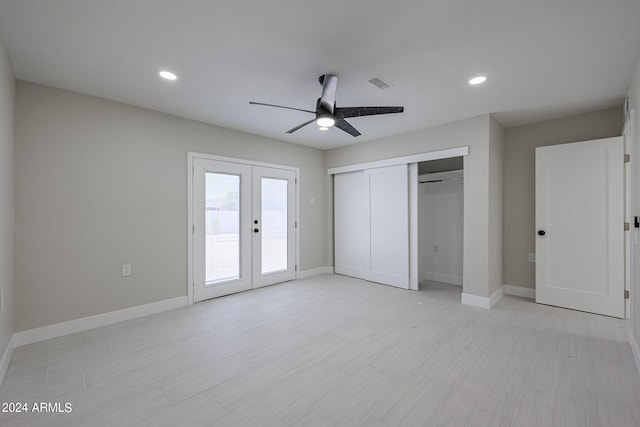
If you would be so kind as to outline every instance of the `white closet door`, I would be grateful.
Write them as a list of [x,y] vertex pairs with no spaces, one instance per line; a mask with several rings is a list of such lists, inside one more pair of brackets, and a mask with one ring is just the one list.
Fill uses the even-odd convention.
[[366,219],[369,215],[368,200],[366,191],[364,170],[355,172],[343,173],[334,175],[334,232],[335,264],[334,271],[337,273],[364,279],[368,263],[369,243],[369,230],[366,224]]
[[367,203],[369,210],[365,220],[369,233],[369,242],[368,265],[366,271],[365,278],[372,281],[407,289],[409,288],[409,223],[408,164],[364,170]]

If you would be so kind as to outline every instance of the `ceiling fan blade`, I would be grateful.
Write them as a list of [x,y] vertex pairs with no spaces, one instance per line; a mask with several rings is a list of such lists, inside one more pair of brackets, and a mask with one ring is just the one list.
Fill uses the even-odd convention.
[[308,121],[302,124],[287,131],[286,133],[292,133],[302,128],[303,127],[316,121],[315,117],[314,119]]
[[316,112],[314,111],[302,109],[291,107],[283,106],[272,104],[263,103],[250,101],[249,104],[267,106],[280,108],[293,110],[311,113],[316,115]]
[[344,118],[365,116],[374,115],[397,113],[401,113],[404,111],[404,107],[400,106],[382,106],[378,107],[343,107],[335,109],[335,118]]
[[361,135],[361,133],[345,120],[341,118],[337,118],[335,124],[336,127],[348,133],[354,137]]
[[320,105],[324,110],[330,114],[333,114],[335,106],[336,99],[337,83],[338,78],[334,75],[330,74],[326,74],[321,77],[323,87],[322,94],[320,101]]

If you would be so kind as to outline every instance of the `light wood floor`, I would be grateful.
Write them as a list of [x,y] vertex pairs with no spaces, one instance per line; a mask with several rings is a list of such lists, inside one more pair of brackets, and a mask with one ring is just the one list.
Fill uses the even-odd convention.
[[528,300],[507,296],[490,311],[460,305],[460,288],[429,282],[418,292],[406,291],[340,276],[323,275],[204,302],[194,306],[17,348],[4,384],[0,389],[0,402],[71,402],[71,414],[0,414],[0,426],[102,425],[179,426],[288,426],[602,426],[623,427],[640,425],[640,382],[628,342],[626,321],[534,304]]

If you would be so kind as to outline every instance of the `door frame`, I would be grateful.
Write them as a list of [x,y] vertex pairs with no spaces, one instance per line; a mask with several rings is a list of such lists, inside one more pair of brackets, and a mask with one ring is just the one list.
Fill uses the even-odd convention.
[[[630,161],[624,164],[624,176],[625,190],[624,194],[625,204],[625,222],[630,223],[630,229],[625,232],[625,289],[633,296],[634,271],[633,267],[634,253],[634,240],[633,235],[637,232],[633,225],[633,199],[635,180],[634,182],[635,150],[635,126],[634,119],[635,111],[630,109],[626,120],[623,126],[622,135],[624,139],[624,153],[630,155]],[[631,298],[625,300],[625,318],[633,321],[633,306]]]
[[[210,160],[254,166],[281,169],[292,171],[295,173],[295,209],[294,220],[296,224],[299,224],[300,201],[298,184],[300,172],[299,167],[261,162],[245,159],[221,156],[198,152],[188,151],[187,156],[187,241],[187,260],[188,266],[187,289],[188,305],[194,305],[194,293],[195,279],[194,270],[195,266],[194,247],[194,222],[193,218],[194,210],[193,203],[194,159],[199,159]],[[294,254],[295,276],[297,280],[299,274],[298,263],[300,256],[299,231],[301,227],[295,226],[295,252]]]

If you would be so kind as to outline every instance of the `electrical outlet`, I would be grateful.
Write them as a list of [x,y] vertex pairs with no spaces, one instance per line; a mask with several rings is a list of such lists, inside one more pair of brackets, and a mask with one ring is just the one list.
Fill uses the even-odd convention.
[[131,276],[131,264],[123,264],[122,266],[121,273],[122,277],[126,277]]
[[536,261],[536,254],[534,253],[529,253],[528,256],[528,262],[533,263],[537,262]]

